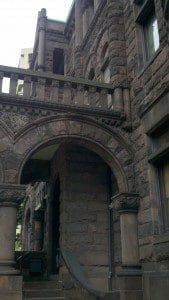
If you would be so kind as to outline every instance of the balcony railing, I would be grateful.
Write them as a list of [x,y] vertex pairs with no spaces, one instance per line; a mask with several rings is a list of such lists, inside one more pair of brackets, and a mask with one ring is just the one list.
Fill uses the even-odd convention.
[[[122,111],[125,100],[126,102],[126,97],[128,97],[128,89],[123,87],[118,87],[114,88],[111,83],[109,84],[77,78],[59,75],[56,75],[52,73],[42,72],[36,72],[29,70],[22,69],[4,66],[0,66],[0,95],[3,95],[17,97],[23,99],[28,98],[26,99],[37,100],[55,103],[61,105],[90,108],[96,109]],[[3,83],[5,78],[8,78],[9,83],[9,87],[8,91],[3,92]]]

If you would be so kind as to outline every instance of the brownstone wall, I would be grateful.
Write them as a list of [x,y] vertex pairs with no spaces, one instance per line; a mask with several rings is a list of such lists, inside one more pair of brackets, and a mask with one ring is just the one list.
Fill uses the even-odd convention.
[[140,248],[140,257],[141,261],[151,261],[153,258],[152,239],[153,235],[159,233],[159,221],[157,200],[157,181],[154,172],[154,166],[148,163],[148,158],[153,150],[152,142],[145,133],[142,117],[144,110],[154,103],[160,100],[161,95],[164,93],[168,79],[169,62],[168,58],[169,56],[166,35],[166,29],[160,0],[155,1],[157,19],[158,23],[160,39],[160,47],[150,61],[146,63],[143,62],[143,46],[140,33],[141,29],[139,25],[135,23],[135,8],[131,1],[124,1],[124,17],[125,31],[126,45],[127,63],[128,77],[131,83],[131,106],[132,128],[132,141],[134,153],[135,181],[137,189],[141,197],[139,214],[138,215],[138,229]]

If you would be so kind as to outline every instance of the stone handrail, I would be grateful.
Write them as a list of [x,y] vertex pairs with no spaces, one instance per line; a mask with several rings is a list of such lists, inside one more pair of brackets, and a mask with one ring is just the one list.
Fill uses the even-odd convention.
[[17,96],[21,98],[34,99],[56,103],[66,105],[78,107],[87,107],[89,108],[106,110],[123,111],[123,106],[125,101],[128,101],[124,98],[128,97],[128,88],[124,87],[115,87],[111,84],[109,84],[72,77],[60,75],[56,75],[52,73],[28,70],[17,68],[4,66],[0,66],[0,95],[4,93],[2,93],[3,83],[3,78],[9,78],[10,81],[9,86],[9,91],[5,93],[11,96],[15,97]]
[[82,299],[86,300],[88,299],[95,300],[106,300],[115,299],[118,295],[118,291],[114,289],[115,290],[109,291],[103,291],[95,288],[94,289],[92,285],[88,280],[88,279],[84,273],[78,261],[76,255],[72,252],[73,251],[60,249],[60,254],[63,261],[67,269],[74,280],[81,288],[81,297],[78,299]]

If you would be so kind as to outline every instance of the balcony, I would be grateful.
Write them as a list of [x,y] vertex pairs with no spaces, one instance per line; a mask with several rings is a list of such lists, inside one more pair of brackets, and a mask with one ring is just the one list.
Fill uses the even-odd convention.
[[[56,108],[75,110],[81,110],[98,112],[102,112],[113,115],[123,114],[124,109],[124,105],[128,99],[129,92],[128,87],[124,86],[115,87],[111,84],[109,84],[77,78],[52,74],[54,73],[40,72],[34,72],[34,71],[4,66],[0,66],[0,99],[1,103],[4,101],[13,101],[23,103],[23,101],[30,105],[52,105]],[[9,88],[3,93],[4,78],[8,78]],[[21,92],[19,91],[18,85],[22,86]]]

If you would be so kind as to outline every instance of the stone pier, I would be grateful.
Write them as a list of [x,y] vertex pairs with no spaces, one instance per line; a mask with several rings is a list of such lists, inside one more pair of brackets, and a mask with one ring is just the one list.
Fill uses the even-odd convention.
[[19,272],[14,268],[15,264],[14,260],[14,256],[16,229],[16,218],[17,208],[19,204],[23,199],[25,194],[25,186],[2,184],[0,186],[0,299],[7,300],[22,300],[22,276],[19,276]]

